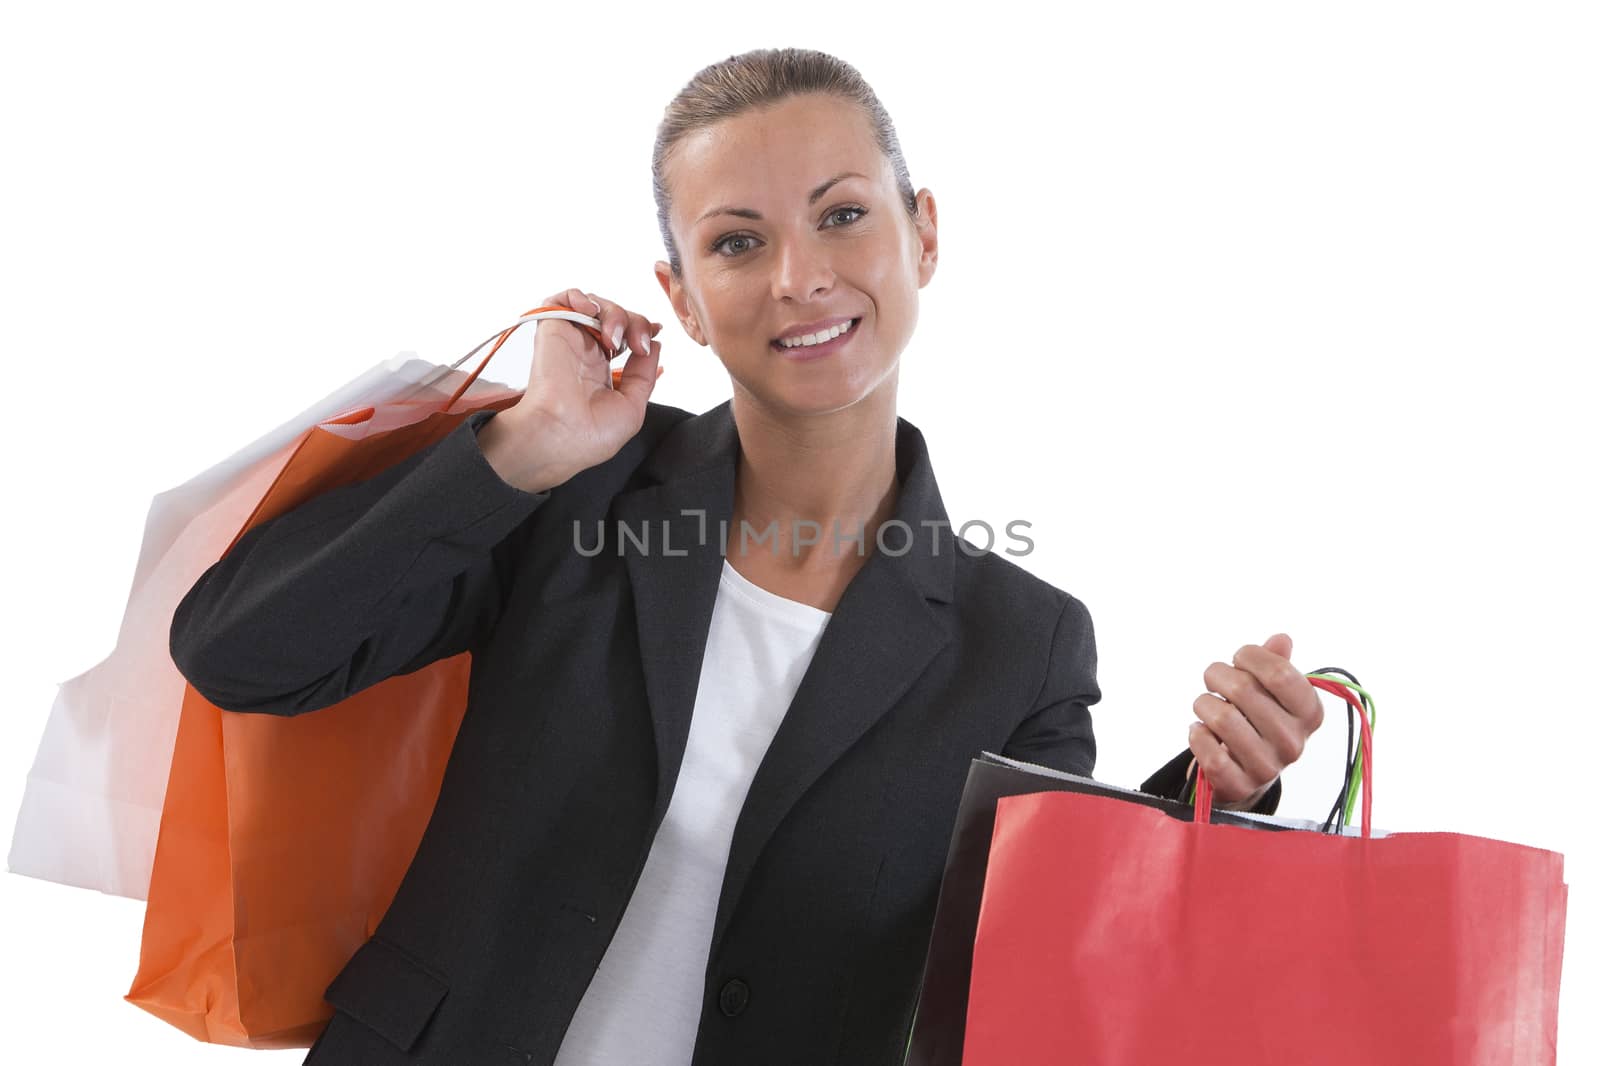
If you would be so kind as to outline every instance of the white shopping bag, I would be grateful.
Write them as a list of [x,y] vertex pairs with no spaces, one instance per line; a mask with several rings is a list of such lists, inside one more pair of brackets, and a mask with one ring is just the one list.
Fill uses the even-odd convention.
[[[306,431],[366,406],[411,401],[437,391],[453,392],[468,376],[462,372],[403,353],[376,365],[241,450],[183,484],[153,498],[129,597],[114,650],[99,664],[60,685],[26,784],[7,860],[9,872],[142,900],[147,894],[185,683],[170,657],[168,639],[174,608],[207,567],[217,560],[272,485]],[[511,391],[508,386],[479,376],[463,394],[468,398]]]

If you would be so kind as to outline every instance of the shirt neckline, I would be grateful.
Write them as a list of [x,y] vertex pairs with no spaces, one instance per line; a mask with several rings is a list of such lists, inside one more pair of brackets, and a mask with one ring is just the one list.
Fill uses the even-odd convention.
[[723,578],[738,592],[765,608],[776,611],[798,621],[810,624],[831,618],[832,612],[777,594],[759,586],[736,570],[725,556],[723,562]]

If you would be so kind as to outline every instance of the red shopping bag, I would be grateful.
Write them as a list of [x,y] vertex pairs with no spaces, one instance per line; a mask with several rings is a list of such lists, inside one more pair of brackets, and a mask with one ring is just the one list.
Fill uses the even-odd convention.
[[[285,718],[223,712],[185,683],[151,873],[138,972],[125,998],[201,1040],[265,1049],[309,1046],[332,1014],[322,993],[386,913],[427,826],[466,705],[471,655],[464,653],[382,682],[313,714]],[[447,372],[401,400],[365,407],[309,428],[238,535],[338,486],[370,478],[437,442],[477,410],[506,408],[521,395],[503,386],[467,391],[516,326],[556,312],[598,335],[589,316],[563,308],[536,308],[506,330],[472,375]]]
[[963,1059],[967,1066],[1019,1066],[1081,1062],[1107,1066],[1168,1063],[1508,1066],[1553,1063],[1566,896],[1559,853],[1455,833],[1373,833],[1370,824],[1370,735],[1362,715],[1363,818],[1359,837],[1306,831],[1267,832],[1210,822],[1209,786],[1201,779],[1191,821],[1181,804],[1169,811],[1111,793],[1049,792],[999,797],[973,948]]

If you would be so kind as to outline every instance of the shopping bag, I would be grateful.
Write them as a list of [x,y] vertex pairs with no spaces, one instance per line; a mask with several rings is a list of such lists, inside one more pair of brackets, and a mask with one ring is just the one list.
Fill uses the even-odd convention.
[[1380,833],[1371,829],[1372,757],[1368,716],[1361,714],[1362,744],[1342,797],[1346,812],[1361,788],[1361,832],[1323,833],[1309,823],[1279,824],[1275,833],[1238,825],[1281,821],[1263,816],[1213,817],[1205,774],[1198,775],[1195,805],[1136,801],[1110,790],[1041,791],[998,797],[975,931],[962,1061],[971,1066],[1079,1061],[1113,1066],[1174,1062],[1496,1066],[1553,1063],[1566,902],[1560,853],[1457,833]]
[[[440,366],[405,353],[379,363],[264,436],[180,486],[158,494],[151,502],[129,596],[112,653],[94,667],[59,685],[24,790],[7,859],[9,872],[141,900],[145,900],[185,682],[170,657],[166,640],[175,608],[185,592],[236,537],[310,428],[366,406],[382,405],[443,379]],[[479,377],[468,396],[505,388]]]
[[[308,1047],[331,1014],[322,994],[358,947],[368,940],[390,904],[428,823],[466,702],[471,655],[464,653],[378,684],[313,714],[289,717],[223,712],[184,682],[151,872],[138,971],[125,998],[201,1040],[258,1048]],[[535,308],[506,330],[470,377],[448,368],[397,398],[343,413],[304,432],[228,548],[250,529],[341,485],[366,480],[439,441],[475,411],[508,407],[521,393],[495,384],[470,392],[484,366],[517,326],[546,317],[568,318],[597,334],[595,319],[565,308]]]
[[[905,1060],[906,1066],[959,1066],[962,1060],[974,942],[998,803],[1001,798],[1050,790],[1117,797],[1121,802],[1162,810],[1183,810],[1172,801],[1071,773],[984,751],[971,761],[950,842],[925,960],[921,987]],[[1217,810],[1212,817],[1219,823],[1275,831],[1292,827],[1314,828],[1313,823]]]

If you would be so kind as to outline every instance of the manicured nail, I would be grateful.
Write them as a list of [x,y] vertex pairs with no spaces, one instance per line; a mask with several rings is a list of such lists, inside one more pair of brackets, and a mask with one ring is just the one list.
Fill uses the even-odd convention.
[[620,350],[624,332],[624,326],[619,324],[615,329],[612,335],[612,346],[614,350]]

